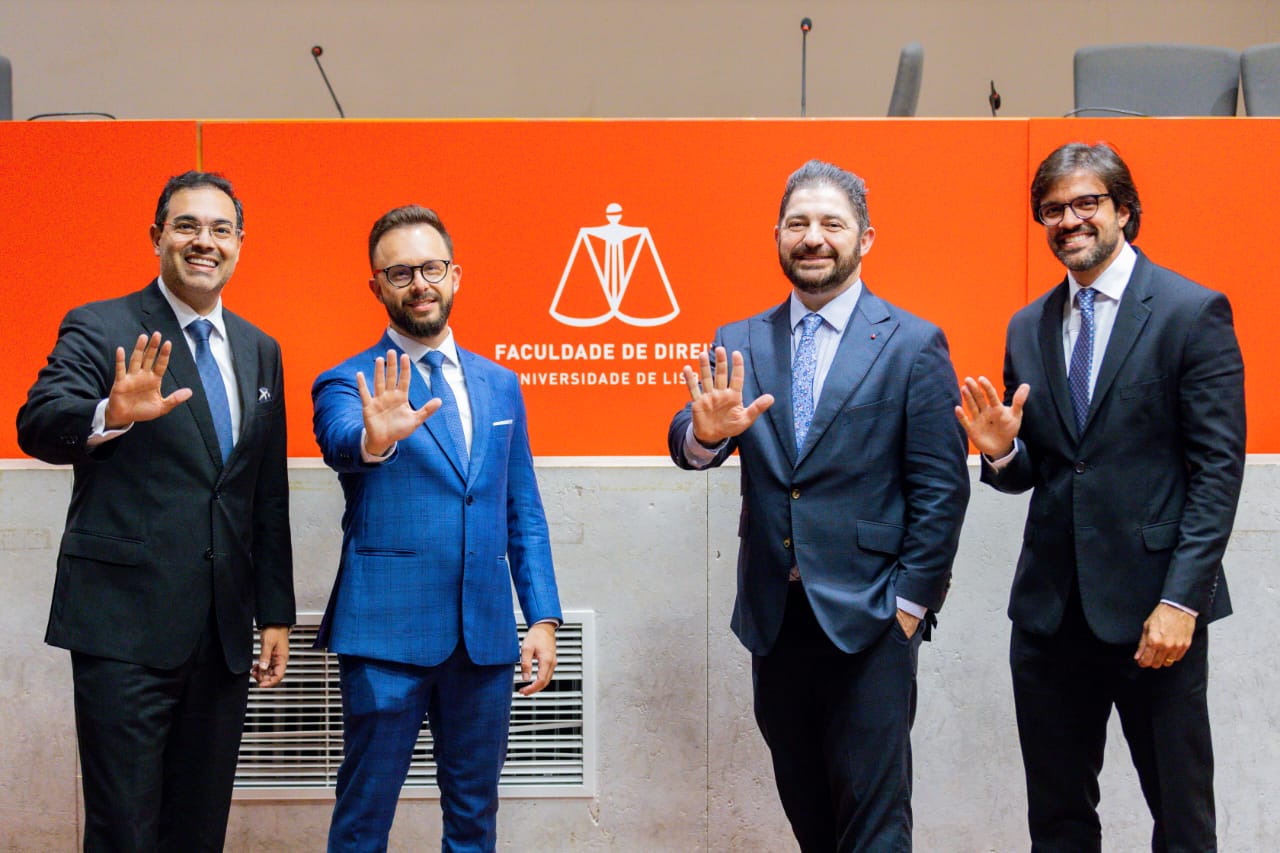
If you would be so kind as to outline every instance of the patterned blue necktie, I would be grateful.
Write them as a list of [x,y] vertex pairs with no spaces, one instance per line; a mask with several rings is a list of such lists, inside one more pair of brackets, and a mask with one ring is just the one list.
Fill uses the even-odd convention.
[[444,417],[447,428],[456,448],[463,470],[467,469],[469,462],[469,456],[456,399],[443,373],[444,354],[436,349],[426,353],[423,359],[431,367],[429,376],[432,394],[443,402],[438,415]]
[[196,342],[196,363],[204,389],[219,442],[223,462],[225,463],[233,448],[233,433],[230,409],[226,389],[222,375],[210,348],[209,339],[214,327],[209,320],[201,318],[189,324],[187,328]]
[[813,390],[816,367],[816,349],[815,334],[822,321],[822,317],[816,313],[809,313],[802,318],[803,329],[801,338],[793,359],[792,391],[795,438],[797,451],[802,447],[814,415],[814,403]]
[[1072,352],[1068,378],[1073,410],[1078,434],[1083,432],[1089,409],[1091,396],[1090,387],[1090,378],[1093,356],[1093,348],[1095,332],[1094,307],[1095,290],[1090,287],[1080,289],[1077,294],[1081,320],[1077,338]]

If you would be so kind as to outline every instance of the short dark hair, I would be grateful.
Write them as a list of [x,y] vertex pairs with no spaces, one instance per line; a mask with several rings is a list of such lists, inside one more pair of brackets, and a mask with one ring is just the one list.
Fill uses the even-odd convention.
[[374,265],[374,256],[378,243],[386,233],[397,228],[419,225],[427,225],[435,229],[443,238],[450,257],[442,260],[452,260],[454,250],[452,240],[438,214],[432,209],[416,205],[408,205],[393,209],[382,215],[374,224],[369,234],[368,251],[371,270]]
[[240,199],[236,196],[231,182],[220,173],[204,172],[191,170],[169,178],[158,200],[155,217],[155,225],[162,229],[168,217],[168,209],[171,198],[176,191],[206,187],[212,187],[224,193],[232,200],[236,213],[236,229],[242,231],[244,224],[243,208]]
[[1039,210],[1044,196],[1055,183],[1079,171],[1091,172],[1102,182],[1116,208],[1123,206],[1129,210],[1129,218],[1123,230],[1126,240],[1132,243],[1138,237],[1142,209],[1137,189],[1127,166],[1121,157],[1108,143],[1100,142],[1093,145],[1078,142],[1063,145],[1051,152],[1039,166],[1031,184],[1030,199],[1032,214],[1036,222],[1041,222]]
[[778,224],[782,224],[791,197],[796,190],[821,185],[829,185],[841,191],[846,197],[859,223],[860,231],[864,231],[870,226],[869,215],[866,200],[866,188],[865,181],[857,175],[828,162],[812,159],[791,174],[788,178],[779,209]]

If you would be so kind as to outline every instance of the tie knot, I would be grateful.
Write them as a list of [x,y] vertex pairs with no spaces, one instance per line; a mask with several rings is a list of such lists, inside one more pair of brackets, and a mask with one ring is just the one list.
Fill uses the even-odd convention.
[[809,313],[802,318],[803,334],[807,335],[811,335],[815,334],[817,329],[821,324],[823,319],[819,313]]
[[441,368],[444,362],[444,354],[438,350],[431,350],[424,355],[422,360],[426,362],[433,369]]
[[1078,302],[1081,309],[1087,311],[1092,309],[1096,293],[1092,287],[1086,287],[1078,290],[1077,295]]
[[213,324],[207,319],[200,318],[191,322],[187,328],[197,343],[207,343],[214,328]]

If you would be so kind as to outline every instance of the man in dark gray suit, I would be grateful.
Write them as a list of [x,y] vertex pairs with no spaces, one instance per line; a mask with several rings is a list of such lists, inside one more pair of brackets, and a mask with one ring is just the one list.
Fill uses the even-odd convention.
[[693,469],[719,465],[737,449],[741,455],[742,500],[737,598],[731,627],[753,656],[754,713],[771,752],[780,798],[803,851],[907,851],[912,845],[910,725],[914,719],[918,646],[944,601],[969,493],[967,445],[951,414],[959,395],[942,330],[874,296],[861,279],[861,260],[874,241],[861,178],[829,164],[811,160],[788,179],[775,230],[781,267],[793,286],[788,300],[764,313],[718,330],[713,361],[704,353],[698,374],[684,368],[692,400],[671,422],[668,447],[676,465]]
[[[23,451],[47,462],[74,466],[73,490],[59,556],[46,642],[71,651],[86,823],[84,845],[87,851],[221,851],[246,707],[249,668],[263,688],[280,683],[287,662],[289,629],[295,618],[289,524],[285,415],[280,351],[275,341],[222,306],[220,294],[236,266],[243,235],[243,213],[229,182],[215,174],[189,172],[170,179],[160,197],[150,234],[161,275],[140,291],[73,309],[64,320],[55,346],[18,415],[18,439]],[[252,628],[255,618],[262,631],[261,653],[253,657]]]
[[1031,214],[1043,225],[1050,248],[1067,269],[1066,279],[1013,316],[1007,332],[1003,401],[987,378],[966,378],[957,415],[983,456],[982,479],[1003,492],[1033,491],[1009,605],[1014,693],[1028,790],[1031,848],[1038,853],[1100,851],[1101,831],[1096,809],[1108,716],[1117,707],[1154,824],[1153,851],[1216,851],[1212,751],[1207,703],[1207,624],[1232,612],[1221,565],[1239,499],[1245,456],[1243,366],[1227,298],[1154,263],[1134,247],[1143,208],[1127,165],[1110,146],[1073,143],[1057,148],[1039,166],[1031,187]]

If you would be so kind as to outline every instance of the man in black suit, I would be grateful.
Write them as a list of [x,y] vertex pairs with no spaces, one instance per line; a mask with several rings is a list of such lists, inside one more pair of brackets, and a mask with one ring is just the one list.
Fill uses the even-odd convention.
[[731,628],[751,653],[755,716],[771,753],[780,800],[804,853],[899,853],[912,849],[910,726],[915,716],[918,649],[946,596],[970,487],[964,436],[951,415],[958,396],[945,336],[939,327],[875,296],[861,278],[862,259],[874,242],[862,178],[816,159],[794,172],[786,184],[775,229],[779,262],[792,287],[785,302],[755,317],[728,324],[716,333],[715,366],[704,352],[698,374],[684,368],[692,400],[672,419],[667,440],[674,463],[689,470],[721,465],[736,449],[741,456],[742,504],[739,525],[738,588]]
[[[46,642],[71,650],[77,728],[86,815],[84,846],[86,851],[220,851],[223,845],[251,670],[261,687],[275,686],[284,675],[294,608],[281,357],[277,342],[221,306],[220,293],[235,268],[243,237],[243,213],[229,182],[215,174],[189,172],[168,180],[149,232],[160,263],[160,277],[136,293],[75,308],[64,319],[55,346],[18,415],[18,439],[23,451],[47,462],[74,466],[73,492],[61,544]],[[262,628],[262,652],[253,658],[253,620]]]
[[957,415],[982,455],[982,479],[1003,492],[1033,491],[1008,611],[1013,623],[1010,656],[1019,731],[1027,782],[1032,850],[1069,853],[1101,850],[1101,830],[1096,810],[1107,718],[1117,708],[1153,821],[1153,851],[1216,851],[1212,750],[1206,696],[1208,623],[1231,613],[1222,564],[1241,488],[1245,453],[1243,366],[1227,298],[1153,263],[1134,247],[1142,210],[1129,169],[1110,146],[1073,143],[1057,148],[1039,167],[1031,186],[1031,209],[1067,273],[1066,279],[1012,317],[1007,333],[1003,401],[987,378],[966,378]]

